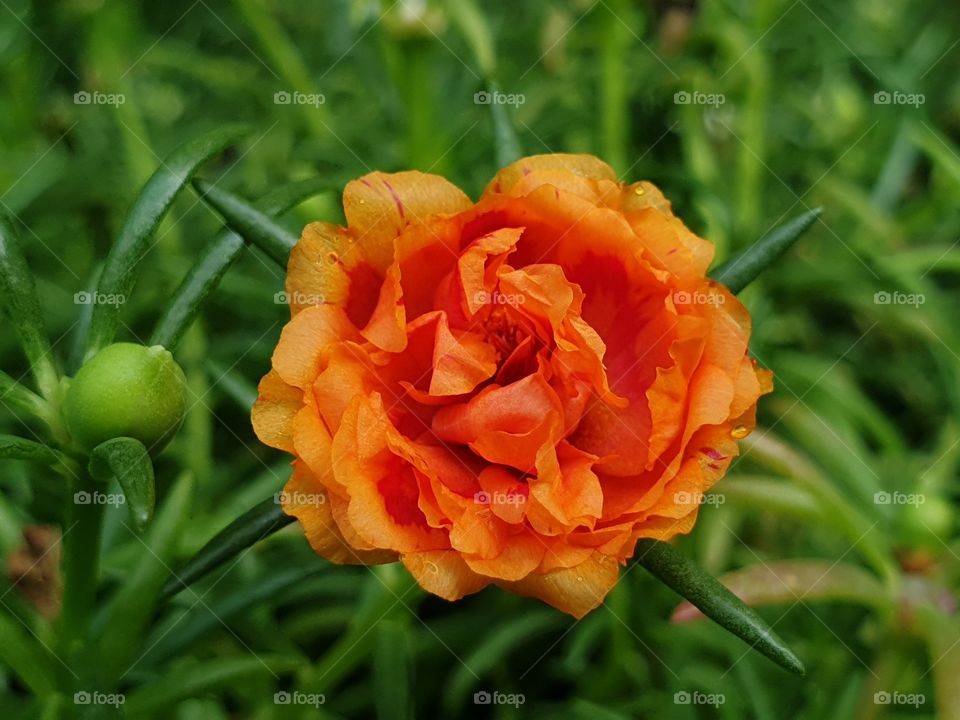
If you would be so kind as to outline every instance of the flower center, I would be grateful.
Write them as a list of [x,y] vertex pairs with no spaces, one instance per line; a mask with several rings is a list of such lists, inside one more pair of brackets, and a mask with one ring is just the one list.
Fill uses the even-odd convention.
[[487,342],[494,348],[497,354],[497,364],[501,363],[508,358],[522,341],[527,337],[527,333],[514,319],[510,317],[507,310],[502,307],[494,307],[483,324]]

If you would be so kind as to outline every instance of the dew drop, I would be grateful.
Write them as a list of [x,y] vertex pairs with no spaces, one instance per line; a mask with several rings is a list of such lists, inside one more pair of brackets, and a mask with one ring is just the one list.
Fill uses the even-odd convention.
[[736,426],[731,430],[730,434],[733,438],[737,439],[741,439],[747,436],[749,432],[748,428],[744,425],[741,424]]
[[337,253],[333,252],[329,252],[327,255],[327,261],[331,264],[336,265],[339,261],[339,257]]
[[634,193],[639,196],[645,194],[645,190],[640,184],[636,185],[634,189]]

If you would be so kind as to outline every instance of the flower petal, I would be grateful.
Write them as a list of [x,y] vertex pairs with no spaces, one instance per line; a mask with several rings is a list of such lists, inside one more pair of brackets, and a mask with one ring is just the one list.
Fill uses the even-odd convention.
[[303,404],[303,391],[286,384],[276,371],[271,370],[261,380],[258,387],[258,397],[251,412],[251,419],[255,433],[261,442],[271,447],[291,453],[294,451],[292,435],[293,421]]
[[498,582],[498,586],[521,595],[538,598],[552,606],[579,619],[600,605],[617,580],[619,570],[617,562],[613,558],[595,552],[589,559],[574,567],[554,570],[544,574],[532,574],[517,582]]
[[339,564],[378,564],[396,561],[397,557],[395,553],[377,550],[371,551],[358,549],[347,543],[333,519],[328,495],[322,485],[302,463],[295,461],[293,474],[285,486],[281,498],[284,512],[298,519],[313,550],[318,554],[330,561]]
[[404,565],[423,588],[429,592],[450,601],[454,601],[483,589],[491,583],[491,579],[479,575],[472,571],[459,553],[450,550],[404,553],[401,558]]
[[408,224],[421,224],[431,216],[465,211],[471,207],[470,199],[458,188],[440,176],[413,171],[394,173],[374,172],[347,184],[343,197],[344,210],[350,230],[363,255],[377,271],[384,272],[393,259],[393,241]]

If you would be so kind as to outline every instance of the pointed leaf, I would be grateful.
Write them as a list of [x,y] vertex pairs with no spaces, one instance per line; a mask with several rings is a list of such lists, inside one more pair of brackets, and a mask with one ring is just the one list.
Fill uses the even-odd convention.
[[251,243],[256,245],[285,269],[289,254],[299,238],[295,235],[264,213],[258,210],[244,199],[201,180],[195,180],[193,185],[204,201],[223,217],[227,225]]
[[[858,566],[822,560],[792,560],[751,566],[722,575],[718,580],[741,600],[752,607],[756,607],[774,604],[792,604],[799,601],[846,601],[879,608],[887,604],[885,591],[875,576]],[[703,616],[690,602],[684,602],[675,609],[671,619],[675,622],[684,622]]]
[[153,466],[146,448],[140,441],[126,436],[108,440],[94,448],[90,456],[89,470],[92,477],[103,482],[107,482],[116,479],[123,491],[133,524],[138,531],[142,531],[152,517],[155,503],[155,488]]
[[713,279],[725,285],[735,294],[741,291],[790,248],[816,220],[822,212],[822,208],[814,208],[781,225],[763,237],[751,246],[710,273]]
[[53,465],[60,461],[58,453],[52,449],[40,443],[13,435],[0,434],[0,459],[10,459],[27,460],[48,465]]
[[658,579],[700,609],[703,613],[778,664],[794,673],[803,674],[805,670],[801,661],[752,608],[746,605],[710,575],[693,563],[668,543],[645,538],[637,543],[636,560]]
[[163,588],[160,595],[161,600],[168,599],[201,578],[220,565],[249,547],[291,523],[295,519],[283,512],[278,496],[273,496],[263,501],[236,519],[213,538],[170,579]]
[[[224,230],[215,237],[205,249],[174,294],[157,324],[150,341],[151,345],[159,344],[172,350],[177,346],[199,311],[201,305],[209,295],[219,284],[224,275],[243,250],[244,242],[240,235],[230,230]],[[313,178],[281,187],[254,203],[254,207],[269,215],[281,215],[307,198],[330,189],[330,181],[325,178]]]
[[0,213],[0,306],[14,325],[40,392],[47,399],[53,397],[59,382],[59,375],[53,360],[33,277],[19,248],[13,223],[6,215]]
[[149,249],[148,243],[162,219],[186,183],[205,162],[248,134],[250,128],[240,125],[228,125],[183,144],[166,158],[144,186],[133,205],[121,230],[109,253],[98,284],[98,295],[119,298],[120,302],[94,304],[86,355],[87,360],[113,340],[119,321],[119,314],[122,302],[129,298],[135,284],[139,262]]

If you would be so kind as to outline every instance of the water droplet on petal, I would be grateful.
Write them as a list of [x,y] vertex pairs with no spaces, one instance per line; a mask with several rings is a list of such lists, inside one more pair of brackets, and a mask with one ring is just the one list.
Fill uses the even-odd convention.
[[645,192],[645,190],[641,185],[637,184],[634,189],[634,193],[639,196],[643,195]]
[[745,425],[739,424],[734,427],[729,434],[736,439],[741,439],[746,437],[749,433],[749,429]]
[[339,257],[337,253],[333,252],[329,252],[327,255],[327,259],[330,264],[337,264],[339,261]]

